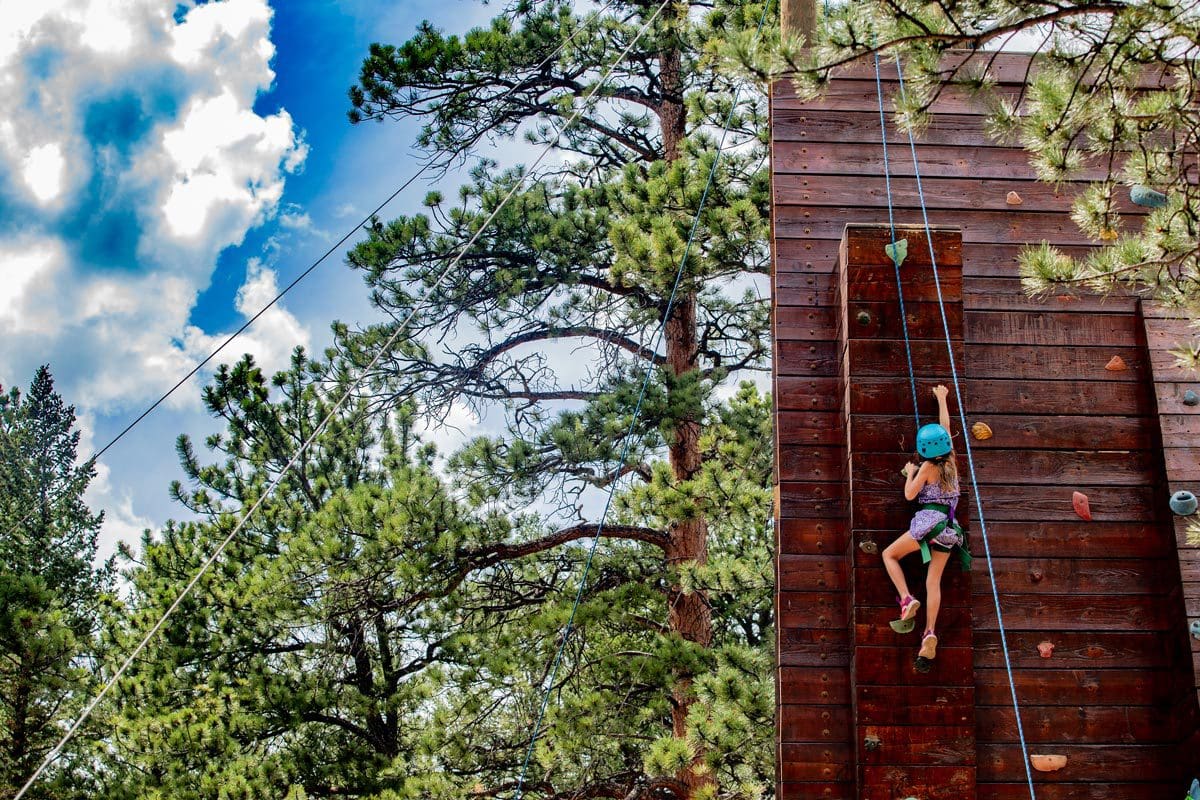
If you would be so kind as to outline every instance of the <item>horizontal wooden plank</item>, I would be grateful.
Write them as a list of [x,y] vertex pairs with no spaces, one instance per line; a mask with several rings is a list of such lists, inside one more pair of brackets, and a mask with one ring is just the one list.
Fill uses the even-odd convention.
[[[1006,635],[1010,662],[1014,669],[1027,670],[1064,669],[1068,668],[1095,669],[1104,668],[1158,670],[1174,667],[1175,661],[1173,642],[1160,634],[1148,632],[1061,631],[1044,632],[1008,631]],[[1000,669],[1004,666],[998,632],[975,631],[973,644],[976,668]],[[1053,646],[1050,657],[1042,657],[1038,646],[1047,642]]]
[[972,681],[973,668],[971,650],[967,647],[939,647],[936,659],[928,672],[919,672],[915,668],[916,647],[887,647],[867,646],[855,648],[852,655],[857,688],[869,685],[882,686],[910,685],[917,686],[969,686]]
[[775,342],[774,355],[774,367],[776,375],[785,376],[808,376],[831,377],[840,374],[840,366],[835,342],[807,341],[801,342],[783,340]]
[[[1106,780],[1102,774],[1078,779],[1070,783],[1050,784],[1039,785],[1036,790],[1037,800],[1113,800],[1117,798],[1124,800],[1160,800],[1179,796],[1187,790],[1180,781],[1168,782],[1125,783]],[[980,782],[977,787],[977,800],[1029,800],[1028,784],[1022,780],[1006,783]]]
[[[981,490],[985,519],[989,521],[1018,521],[1034,523],[1053,521],[1073,522],[1079,520],[1072,506],[1072,487],[1053,487],[1049,490],[1043,487],[1027,485],[983,485]],[[1148,487],[1132,486],[1110,487],[1080,486],[1074,488],[1089,496],[1092,516],[1094,521],[1133,522],[1152,522],[1161,511],[1156,491]],[[854,528],[905,530],[912,513],[897,490],[856,493]],[[978,531],[978,515],[972,512],[970,529]]]
[[[1038,181],[1031,174],[1023,179],[984,177],[945,177],[923,172],[919,191],[914,177],[892,176],[889,183],[881,172],[863,175],[827,174],[822,175],[774,173],[772,183],[772,196],[774,204],[825,207],[886,208],[890,197],[893,206],[920,208],[922,198],[927,209],[962,210],[964,198],[970,197],[972,210],[984,210],[998,214],[1039,212],[1066,215],[1070,213],[1076,197],[1091,184],[1071,183],[1058,186]],[[1120,215],[1143,217],[1146,210],[1132,204],[1125,192],[1116,192],[1114,206]],[[1019,204],[1008,203],[1009,192],[1017,192],[1023,201]]]
[[837,447],[844,445],[844,426],[843,417],[840,413],[823,411],[810,412],[804,411],[779,411],[777,418],[777,438],[780,445],[829,446]]
[[[1139,669],[1055,669],[1013,672],[1018,700],[1022,707],[1043,706],[1152,706],[1169,704],[1175,689],[1170,672],[1156,672]],[[976,669],[975,678],[977,707],[994,706],[1009,708],[1012,704],[1012,695],[1006,671],[1002,669]]]
[[849,536],[844,523],[824,520],[782,519],[776,525],[778,552],[782,554],[813,555],[826,556],[833,555],[842,556],[845,552]]
[[[1164,444],[1171,446],[1193,439],[1200,440],[1200,412],[1193,414],[1162,414],[1158,419]],[[1179,437],[1177,441],[1172,441],[1175,437]],[[1200,408],[1200,406],[1186,408]]]
[[[790,627],[780,624],[778,637],[780,649],[780,664],[789,668],[808,669],[848,669],[850,656],[849,633],[844,629],[829,628],[821,629],[809,627],[802,628]],[[781,702],[819,702],[815,696],[803,693],[809,690],[797,688],[792,694],[786,694],[790,687],[784,686]],[[807,626],[809,620],[801,619]]]
[[[1095,245],[1067,215],[1030,212],[1017,210],[999,214],[992,211],[964,209],[928,209],[930,224],[941,226],[961,226],[964,243],[1016,242],[1035,243],[1046,241],[1054,245]],[[840,239],[844,227],[850,222],[880,225],[887,222],[887,208],[845,208],[779,204],[773,208],[776,237],[807,240]],[[896,206],[893,212],[897,223],[910,225],[921,221],[920,207]],[[1119,230],[1138,230],[1141,218],[1126,217],[1119,226]],[[910,256],[914,249],[910,243]]]
[[[1081,780],[1093,780],[1100,776],[1106,781],[1127,782],[1160,780],[1163,775],[1174,775],[1181,771],[1175,745],[1074,745],[1054,744],[1051,752],[1068,755],[1068,763],[1062,770],[1037,774],[1040,782],[1059,783],[1071,783]],[[981,781],[1016,781],[1025,775],[1025,767],[1019,746],[982,743],[978,745],[978,776]]]
[[845,449],[838,446],[822,446],[782,444],[778,447],[777,478],[781,480],[792,481],[835,482],[843,480],[845,468]]
[[[1172,482],[1200,482],[1200,447],[1166,447],[1162,452],[1167,474]],[[1192,441],[1200,441],[1199,438]]]
[[778,783],[778,794],[779,800],[857,800],[855,784],[850,780],[839,782],[798,781],[786,779]]
[[841,483],[801,483],[788,481],[779,484],[780,518],[831,519],[844,518],[847,512],[845,490]]
[[1137,346],[1139,322],[1134,314],[1095,314],[1058,313],[1051,311],[969,311],[964,314],[963,337],[969,343],[1048,345],[1072,345],[1084,343],[1090,346]]
[[[993,520],[989,518],[987,529],[988,539],[994,556],[1025,557],[1055,557],[1070,558],[1084,556],[1091,559],[1163,558],[1174,555],[1175,545],[1168,533],[1152,522],[1141,520],[1117,522],[1070,520],[1052,522],[1043,520],[1019,522]],[[984,558],[983,533],[976,522],[971,529],[972,547],[977,557]]]
[[[936,303],[914,301],[906,298],[904,305],[905,313],[901,318],[898,297],[890,300],[873,302],[863,301],[849,303],[847,311],[847,337],[853,339],[903,339],[905,323],[907,324],[909,338],[914,340],[927,339],[944,341],[944,329],[941,307]],[[963,320],[961,304],[956,303],[945,304],[946,322],[952,333],[952,338],[960,338]]]
[[[1169,709],[1148,706],[1090,707],[1051,707],[1035,706],[1022,709],[1021,720],[1026,740],[1032,744],[1164,744],[1176,742],[1185,732],[1189,732],[1196,723],[1194,710],[1177,707]],[[1019,741],[1014,711],[1011,707],[984,707],[976,712],[980,743],[1010,743]]]
[[[840,412],[842,405],[842,393],[840,387],[840,377],[777,376],[774,382],[774,402],[777,410],[782,413],[790,411],[821,412]],[[841,413],[833,416],[841,418]]]
[[[976,344],[967,342],[962,373],[970,378],[1029,378],[1043,380],[1060,380],[1100,382],[1135,382],[1145,380],[1148,372],[1144,351],[1135,346],[1118,347],[1114,346],[1030,346],[1014,344]],[[1115,355],[1121,357],[1128,368],[1122,371],[1112,371],[1104,368]]]
[[[1175,579],[1176,570],[1174,565],[1164,559],[1121,560],[1077,558],[1037,559],[992,557],[999,591],[1006,593],[1030,592],[1040,595],[1161,595],[1164,586]],[[976,593],[991,595],[990,581],[982,577],[973,588]]]
[[[1000,593],[1000,604],[1006,629],[1029,631],[1166,631],[1171,629],[1171,615],[1159,596],[1142,596],[1052,595]],[[998,630],[992,595],[976,594],[973,618],[977,631]]]
[[[919,302],[937,302],[939,294],[945,304],[956,301],[961,297],[962,285],[961,271],[953,265],[940,265],[936,278],[932,269],[909,265],[907,260],[901,269],[901,283],[906,301]],[[851,303],[870,301],[896,301],[898,297],[894,266],[890,265],[882,266],[865,266],[860,262],[853,262],[846,268],[845,299]]]
[[[943,82],[953,82],[977,77],[985,72],[990,82],[1000,85],[1008,84],[1025,85],[1043,69],[1052,65],[1033,53],[984,49],[953,49],[943,55],[939,68],[939,76]],[[881,82],[896,82],[900,73],[895,60],[881,58],[878,65],[868,58],[858,58],[840,67],[830,76],[835,80],[855,78],[873,80],[877,73]],[[1137,87],[1147,89],[1173,85],[1170,72],[1158,68],[1148,69],[1137,77]],[[1091,72],[1086,70],[1084,81]],[[776,87],[775,92],[783,88]]]
[[[991,428],[993,436],[985,441],[971,437],[972,450],[980,453],[990,450],[1079,450],[1100,446],[1107,450],[1150,450],[1154,445],[1152,434],[1153,418],[1107,415],[1103,416],[1031,415],[979,414],[968,418],[968,426],[982,421]],[[915,446],[911,416],[897,415],[856,415],[850,435],[850,447],[856,451],[885,451],[914,452]]]
[[969,723],[974,717],[974,686],[910,686],[906,685],[884,686],[865,685],[857,688],[856,706],[858,724],[863,725],[959,725]]
[[807,340],[833,340],[836,336],[838,322],[833,308],[779,306],[774,309],[774,339]]
[[[803,109],[818,106],[821,110],[836,111],[878,111],[879,98],[875,81],[871,79],[840,78],[830,82],[823,91],[818,103],[799,99],[791,90],[790,81],[776,82],[772,100],[772,112],[788,109]],[[986,114],[987,110],[981,99],[965,87],[954,85],[945,85],[931,110],[933,114]],[[1018,86],[1002,85],[993,90],[996,96],[1012,100],[1016,99],[1020,91]],[[894,111],[893,97],[898,95],[898,88],[889,85],[883,88],[885,109],[889,115]]]
[[[853,752],[849,742],[797,743],[785,740],[780,748],[781,764],[780,773],[784,781],[848,781],[853,779]],[[799,794],[795,797],[806,797]]]
[[780,667],[780,692],[779,703],[800,703],[820,705],[848,705],[850,701],[849,685],[850,677],[848,666],[837,666],[829,665],[804,668],[783,664]]
[[928,767],[933,766],[975,766],[975,726],[973,718],[968,724],[945,726],[930,723],[920,726],[884,726],[860,725],[858,731],[860,735],[878,737],[879,747],[872,749],[860,748],[861,764],[871,766],[875,765]]
[[959,800],[972,796],[976,780],[976,768],[972,766],[881,766],[865,766],[862,771],[863,790],[860,796],[861,800],[895,800],[899,798],[918,797],[924,800]]
[[844,600],[836,595],[823,591],[804,592],[796,591],[777,591],[778,625],[783,628],[834,629],[845,628],[849,620],[847,604]]
[[785,743],[805,742],[814,743],[845,743],[853,725],[850,706],[818,705],[799,705],[789,704],[782,706],[779,729],[780,740]]
[[[816,119],[827,115],[818,112],[808,115],[813,124],[782,132],[775,138],[772,148],[772,167],[776,176],[791,174],[815,176],[836,175],[883,176],[884,168],[878,115],[842,114],[828,116],[849,117],[854,126],[845,125],[845,133],[854,139],[831,139],[827,132],[835,127],[833,119]],[[980,131],[975,140],[957,144],[922,141],[919,146],[920,171],[923,178],[966,178],[1035,180],[1036,174],[1025,151],[988,142]],[[1085,160],[1080,169],[1071,176],[1074,181],[1105,181],[1109,173],[1106,159],[1092,157]],[[911,157],[906,151],[901,158],[889,157],[887,165],[892,176],[905,177],[915,175]],[[907,140],[893,138],[900,132],[889,124],[889,143]],[[959,138],[954,133],[943,129],[938,138]],[[975,120],[968,120],[957,133],[961,135]],[[1119,170],[1125,159],[1118,159],[1114,167]]]
[[[847,366],[854,381],[886,376],[906,375],[907,356],[905,342],[894,340],[870,340],[856,339],[848,341]],[[907,351],[911,355],[914,371],[924,374],[942,374],[950,372],[949,350],[943,341],[918,340],[910,342]],[[954,357],[956,365],[962,365],[964,361],[964,348],[961,342],[954,342]]]
[[[980,485],[1012,484],[1024,481],[1036,482],[1041,492],[1053,492],[1055,487],[1083,484],[1113,486],[1149,486],[1158,484],[1157,455],[1150,451],[1117,452],[1109,451],[1022,450],[1016,451],[982,449],[973,453],[976,479]],[[888,453],[855,452],[850,456],[851,475],[856,491],[860,488],[883,491],[893,487],[898,491],[904,486],[899,472],[912,455],[893,451]],[[966,476],[967,465],[965,457],[959,459],[958,466],[962,475]]]
[[778,574],[777,589],[781,591],[816,591],[830,589],[845,589],[847,585],[848,563],[843,555],[830,556],[790,555],[781,553],[777,556]]
[[[960,379],[969,414],[1070,415],[1085,410],[1098,416],[1111,415],[1145,416],[1154,413],[1152,390],[1148,383],[1041,380],[1035,379]],[[912,414],[911,392],[908,380],[904,378],[857,380],[849,388],[850,412],[857,414]],[[936,407],[930,403],[933,386],[949,381],[949,376],[922,376],[918,377],[917,386],[922,415],[936,417]]]

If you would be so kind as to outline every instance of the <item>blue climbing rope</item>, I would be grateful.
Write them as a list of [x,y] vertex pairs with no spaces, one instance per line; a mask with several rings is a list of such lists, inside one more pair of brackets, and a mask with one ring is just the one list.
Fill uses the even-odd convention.
[[[951,373],[958,404],[958,411],[968,465],[969,473],[981,531],[1000,637],[1000,644],[1008,679],[1029,792],[1031,800],[1036,799],[1028,748],[1023,729],[1019,704],[1007,641],[982,502],[976,478],[974,462],[963,404],[949,326],[946,315],[939,273],[920,173],[919,162],[914,137],[910,128],[908,134],[920,207],[929,249],[934,280],[947,348]],[[906,101],[904,81],[899,54],[896,54],[896,63],[901,103]]]
[[891,257],[895,268],[896,285],[899,302],[900,317],[902,322],[914,420],[914,430],[919,429],[920,423],[915,377],[900,269],[900,261],[896,248],[896,236],[886,128],[886,120],[880,74],[879,58],[877,51],[874,55],[875,79],[880,119],[889,224],[892,247]]
[[[574,601],[547,678],[543,695],[515,790],[514,800],[521,800],[529,766],[539,735],[564,652],[580,607],[588,576],[620,479],[615,477],[609,488],[596,533],[591,543]],[[701,216],[715,180],[725,142],[736,110],[740,92],[740,86],[735,89],[718,145],[695,215],[651,352],[657,352],[665,333],[665,328],[676,300],[686,264],[700,224]],[[626,432],[619,463],[614,475],[619,475],[628,458],[634,437],[634,433],[655,367],[653,362],[647,365],[631,420]],[[756,41],[761,35],[770,3],[764,2],[763,9],[755,34]]]

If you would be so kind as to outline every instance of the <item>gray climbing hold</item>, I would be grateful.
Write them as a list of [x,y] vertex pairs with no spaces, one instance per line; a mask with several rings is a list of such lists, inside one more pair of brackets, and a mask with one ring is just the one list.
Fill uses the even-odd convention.
[[870,539],[865,539],[859,542],[859,547],[861,551],[869,555],[874,555],[879,552],[877,543]]
[[1200,779],[1194,779],[1189,790],[1189,792],[1185,800],[1200,800]]
[[[1193,620],[1190,624],[1190,633],[1193,638],[1200,640],[1200,620]],[[1198,796],[1196,800],[1200,800],[1200,796]]]
[[1185,391],[1183,398],[1184,405],[1189,406],[1195,406],[1200,405],[1200,396],[1194,391],[1189,389]]
[[1175,493],[1170,500],[1170,507],[1174,514],[1181,516],[1188,516],[1193,514],[1197,511],[1198,503],[1196,496],[1190,491],[1182,490]]
[[1160,208],[1167,205],[1168,199],[1164,193],[1139,184],[1132,187],[1130,191],[1130,198],[1133,203],[1140,206],[1152,208]]
[[863,310],[859,311],[856,317],[857,321],[860,325],[869,325],[871,322],[871,316],[869,312]]
[[908,250],[908,243],[907,239],[901,239],[892,242],[891,244],[885,246],[885,251],[888,256],[898,267],[902,265],[907,256]]

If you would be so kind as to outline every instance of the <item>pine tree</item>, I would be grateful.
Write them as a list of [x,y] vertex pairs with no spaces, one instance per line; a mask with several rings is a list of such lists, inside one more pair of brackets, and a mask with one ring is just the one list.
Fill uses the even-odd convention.
[[[918,130],[928,122],[930,107],[949,86],[967,87],[992,108],[988,125],[994,136],[1023,144],[1040,179],[1055,184],[1082,180],[1086,170],[1104,174],[1076,193],[1071,219],[1098,247],[1079,257],[1047,245],[1029,247],[1020,260],[1027,289],[1034,294],[1082,289],[1100,292],[1131,291],[1181,307],[1200,318],[1200,197],[1195,170],[1195,154],[1200,147],[1200,112],[1194,100],[1200,90],[1200,18],[1188,0],[1072,0],[1050,4],[1028,0],[929,3],[910,0],[826,4],[812,42],[789,39],[752,47],[744,37],[725,48],[724,55],[761,78],[793,75],[804,92],[818,94],[833,69],[878,52],[886,60],[901,56],[905,69],[906,97],[893,99],[901,124]],[[1018,97],[994,93],[993,65],[997,50],[1019,35],[1038,44],[1038,56]],[[1131,202],[1151,206],[1140,223],[1121,218],[1120,208]],[[1200,367],[1200,346],[1184,346],[1178,354],[1182,364]]]
[[[765,171],[765,101],[761,92],[714,69],[711,57],[725,39],[756,28],[763,6],[721,1],[707,5],[616,2],[594,15],[580,16],[568,2],[518,4],[486,27],[455,38],[424,25],[403,45],[374,45],[351,92],[351,120],[414,118],[425,123],[418,142],[436,165],[450,165],[484,141],[522,136],[536,148],[553,144],[562,159],[554,170],[531,176],[481,161],[452,205],[438,192],[428,196],[429,213],[377,224],[349,259],[365,276],[375,303],[393,320],[417,310],[407,333],[372,376],[380,398],[416,396],[420,408],[433,414],[455,403],[507,412],[507,433],[475,440],[452,457],[451,468],[476,499],[519,507],[533,501],[555,504],[567,515],[617,481],[641,485],[631,530],[605,529],[615,548],[624,535],[653,546],[665,600],[654,619],[679,645],[663,667],[671,674],[666,725],[651,732],[654,773],[668,775],[677,796],[715,791],[709,747],[691,723],[699,676],[708,674],[717,640],[712,597],[703,584],[687,585],[682,573],[707,567],[713,546],[714,460],[704,444],[723,387],[742,376],[766,371],[768,310],[752,279],[767,272],[768,177]],[[341,350],[362,365],[395,329],[388,323],[357,332],[341,329]],[[518,181],[521,187],[443,283],[437,278]],[[620,459],[646,368],[653,374],[623,464]],[[730,134],[712,185],[708,186],[721,130],[732,107]],[[769,430],[756,445],[769,453]],[[553,730],[544,747],[559,746]],[[750,496],[761,498],[764,479]],[[597,103],[583,102],[595,88]]]
[[[13,795],[61,737],[60,717],[78,709],[94,686],[88,664],[98,651],[95,620],[113,580],[111,565],[95,566],[102,514],[90,512],[82,497],[95,473],[93,463],[76,464],[80,432],[75,429],[76,415],[57,393],[48,367],[39,368],[26,394],[15,388],[0,397],[0,572],[0,798]],[[75,745],[61,756],[31,797],[70,797],[87,792],[87,742],[92,732],[86,728]]]
[[[525,756],[531,719],[543,697],[547,664],[559,645],[592,528],[549,530],[535,517],[494,514],[454,498],[433,468],[434,450],[413,435],[411,407],[379,414],[365,397],[343,409],[187,599],[117,687],[105,721],[112,733],[104,760],[104,798],[314,797],[332,794],[384,800],[508,793]],[[770,455],[760,444],[770,427],[769,402],[748,385],[705,419],[706,489],[716,509],[710,562],[682,570],[677,579],[691,591],[704,591],[718,612],[710,652],[702,659],[664,624],[668,600],[658,529],[629,524],[661,508],[655,492],[623,493],[613,528],[623,539],[598,554],[558,682],[546,736],[539,742],[527,789],[548,797],[680,793],[675,774],[693,755],[670,744],[671,694],[679,662],[692,663],[697,676],[688,725],[697,742],[707,744],[708,767],[730,797],[763,795],[772,770],[771,560],[766,546],[765,485]],[[291,369],[267,381],[249,359],[218,372],[204,400],[226,429],[205,441],[219,461],[205,464],[185,436],[178,446],[188,485],[176,485],[176,498],[199,515],[195,522],[171,523],[127,557],[130,603],[109,619],[114,652],[128,652],[328,412],[330,398],[344,390],[345,370],[309,363],[298,353]]]

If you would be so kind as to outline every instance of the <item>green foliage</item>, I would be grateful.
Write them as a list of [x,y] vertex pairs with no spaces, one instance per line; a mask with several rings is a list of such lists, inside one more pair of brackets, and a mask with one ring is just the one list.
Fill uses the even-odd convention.
[[[1064,2],[1049,8],[1044,3],[1024,0],[932,4],[910,0],[836,4],[816,35],[818,55],[800,80],[815,85],[831,68],[877,50],[890,61],[898,53],[904,61],[907,97],[895,101],[900,123],[913,129],[928,119],[928,111],[947,87],[960,86],[977,93],[993,106],[988,128],[993,135],[1021,142],[1039,178],[1067,190],[1071,182],[1088,181],[1090,185],[1075,194],[1071,218],[1100,249],[1079,259],[1035,249],[1022,258],[1030,292],[1043,292],[1051,285],[1075,285],[1102,292],[1133,290],[1151,298],[1200,312],[1200,194],[1194,177],[1194,154],[1200,145],[1200,113],[1194,101],[1200,82],[1194,66],[1200,54],[1200,22],[1192,3],[1175,0],[1129,3]],[[1020,33],[1041,38],[1040,56],[1018,94],[995,92],[994,51]],[[1135,184],[1166,193],[1169,205],[1139,218],[1119,214]]]
[[[77,714],[95,686],[88,662],[100,652],[94,629],[96,615],[109,598],[113,578],[111,566],[94,567],[101,516],[90,512],[82,497],[95,473],[93,463],[76,464],[79,437],[74,412],[57,393],[48,367],[39,368],[27,392],[14,388],[0,398],[0,537],[0,795],[9,796],[31,775],[61,737],[60,716]],[[92,784],[91,741],[97,731],[87,725],[27,796],[33,798],[87,797]]]

